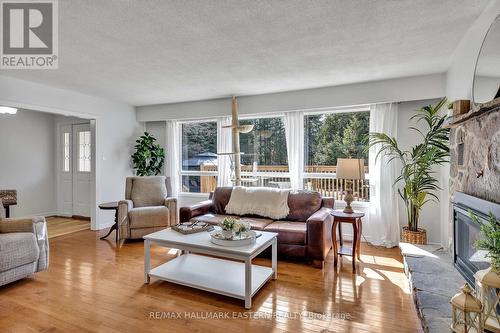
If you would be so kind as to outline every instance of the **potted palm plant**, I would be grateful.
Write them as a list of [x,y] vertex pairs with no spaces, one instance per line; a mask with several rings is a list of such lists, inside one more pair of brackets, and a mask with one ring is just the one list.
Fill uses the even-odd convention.
[[426,203],[432,200],[439,201],[436,191],[440,189],[433,167],[437,165],[441,165],[448,162],[449,152],[449,129],[443,127],[446,115],[440,115],[440,110],[446,103],[446,98],[442,98],[435,106],[430,105],[420,108],[410,120],[424,123],[424,129],[419,129],[413,126],[409,128],[419,133],[423,141],[407,150],[402,150],[394,137],[390,137],[384,133],[373,132],[369,134],[370,146],[380,145],[376,158],[381,154],[388,156],[390,164],[397,159],[401,164],[401,171],[393,186],[402,185],[397,191],[405,204],[407,213],[407,226],[403,227],[402,238],[404,242],[419,244],[427,244],[426,230],[419,227],[419,219],[421,210]]

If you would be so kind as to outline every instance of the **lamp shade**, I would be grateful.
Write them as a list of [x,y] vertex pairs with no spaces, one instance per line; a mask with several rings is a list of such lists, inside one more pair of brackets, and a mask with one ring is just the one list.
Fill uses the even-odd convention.
[[364,179],[364,159],[337,158],[336,174],[336,178],[341,179]]

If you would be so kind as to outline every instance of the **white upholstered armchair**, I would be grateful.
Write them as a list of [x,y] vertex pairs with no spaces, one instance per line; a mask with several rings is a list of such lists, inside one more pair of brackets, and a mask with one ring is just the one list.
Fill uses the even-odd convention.
[[125,199],[119,202],[118,212],[119,232],[120,239],[140,239],[145,235],[168,227],[169,226],[177,223],[177,199],[169,196],[171,192],[170,183],[170,178],[163,176],[151,176],[149,177],[127,177],[126,182]]
[[49,260],[49,247],[46,222],[44,217],[25,218],[5,218],[4,209],[0,201],[0,286],[21,279],[48,268]]

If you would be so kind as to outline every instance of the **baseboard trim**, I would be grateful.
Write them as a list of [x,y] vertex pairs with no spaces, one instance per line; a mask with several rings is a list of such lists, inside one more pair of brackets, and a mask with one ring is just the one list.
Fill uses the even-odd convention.
[[77,215],[73,215],[70,217],[74,219],[81,220],[89,221],[91,220],[90,217],[88,217]]

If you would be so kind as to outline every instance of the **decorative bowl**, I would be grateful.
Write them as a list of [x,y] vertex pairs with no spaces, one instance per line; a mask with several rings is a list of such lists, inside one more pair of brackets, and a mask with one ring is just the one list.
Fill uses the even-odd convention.
[[215,230],[210,233],[212,243],[222,246],[231,247],[246,246],[254,243],[257,237],[256,232],[251,230],[249,231],[243,232],[238,236],[233,236],[232,239],[227,239],[227,235],[223,234],[222,230]]

